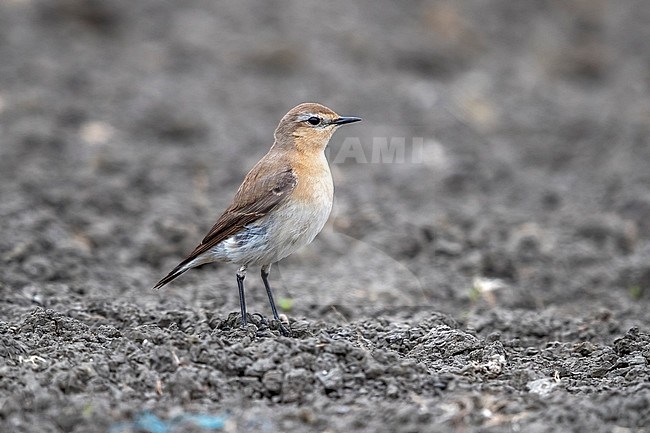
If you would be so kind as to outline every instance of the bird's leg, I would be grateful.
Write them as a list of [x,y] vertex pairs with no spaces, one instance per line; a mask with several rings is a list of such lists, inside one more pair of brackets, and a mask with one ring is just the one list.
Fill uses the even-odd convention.
[[261,277],[265,286],[271,307],[274,319],[279,322],[280,331],[284,336],[288,336],[289,334],[288,330],[284,326],[280,320],[274,300],[272,290],[270,286],[268,281],[268,277],[270,272],[271,264],[267,265],[263,265],[261,269]]
[[239,291],[239,296],[241,312],[242,316],[241,321],[242,327],[246,327],[247,323],[247,317],[245,296],[244,289],[244,281],[246,273],[247,265],[242,265],[237,272],[237,280]]
[[269,274],[271,265],[264,265],[261,269],[261,277],[265,286],[271,307],[274,319],[279,321],[279,315],[278,315],[273,296],[272,290],[269,284],[268,279]]

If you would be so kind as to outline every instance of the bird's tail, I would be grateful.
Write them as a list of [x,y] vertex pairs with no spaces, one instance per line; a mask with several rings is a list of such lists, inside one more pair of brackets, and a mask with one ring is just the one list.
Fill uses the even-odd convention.
[[181,275],[192,268],[187,264],[189,263],[183,262],[177,266],[166,276],[159,281],[153,288],[158,289],[167,284]]

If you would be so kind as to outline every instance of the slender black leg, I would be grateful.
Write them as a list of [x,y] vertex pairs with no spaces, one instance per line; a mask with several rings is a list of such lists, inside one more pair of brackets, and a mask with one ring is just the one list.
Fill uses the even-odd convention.
[[240,306],[242,315],[241,322],[242,327],[246,327],[247,323],[247,317],[245,296],[244,287],[244,281],[246,273],[246,266],[241,266],[237,273],[237,280],[239,291]]
[[289,336],[289,333],[280,320],[274,300],[272,290],[269,284],[268,279],[269,274],[271,265],[264,265],[261,269],[261,277],[265,286],[271,307],[274,319],[279,323],[280,328],[280,332],[285,336]]
[[271,307],[274,319],[279,321],[279,315],[278,315],[273,296],[272,290],[270,286],[268,281],[268,277],[270,272],[270,266],[263,266],[261,270],[261,277],[265,286]]

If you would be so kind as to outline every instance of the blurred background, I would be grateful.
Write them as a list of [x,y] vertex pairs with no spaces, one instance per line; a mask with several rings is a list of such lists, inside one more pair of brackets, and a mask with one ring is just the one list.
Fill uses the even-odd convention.
[[[151,305],[177,301],[222,313],[238,310],[234,265],[209,266],[189,273],[158,293],[149,288],[195,246],[229,202],[246,172],[270,148],[274,128],[285,112],[302,101],[319,101],[343,115],[363,116],[364,122],[340,129],[330,146],[330,158],[349,148],[368,158],[337,158],[332,165],[336,187],[335,211],[322,235],[312,245],[282,262],[271,278],[292,314],[313,317],[333,303],[348,317],[370,310],[426,305],[461,317],[476,308],[554,308],[567,312],[613,307],[646,322],[650,281],[650,8],[645,0],[609,1],[602,0],[376,1],[195,1],[3,0],[0,7],[0,284],[7,296],[48,306],[106,298]],[[408,156],[421,142],[421,158],[373,162],[370,157],[381,140],[402,139]],[[262,283],[250,277],[250,309],[268,313]]]

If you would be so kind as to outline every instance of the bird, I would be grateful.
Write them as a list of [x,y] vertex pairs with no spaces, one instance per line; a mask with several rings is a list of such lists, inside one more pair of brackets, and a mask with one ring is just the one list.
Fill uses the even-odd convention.
[[251,169],[236,192],[234,198],[203,239],[190,254],[155,285],[153,289],[159,289],[189,270],[208,263],[221,262],[239,265],[236,275],[241,313],[241,327],[247,327],[247,315],[244,285],[247,269],[252,266],[261,266],[261,278],[264,284],[274,318],[278,323],[280,332],[285,336],[291,334],[280,321],[269,281],[269,276],[272,265],[312,242],[328,220],[332,208],[334,188],[333,181],[325,150],[333,134],[340,126],[361,121],[360,117],[340,116],[332,110],[318,103],[302,103],[293,108],[283,116],[274,133],[274,142],[270,149]]

